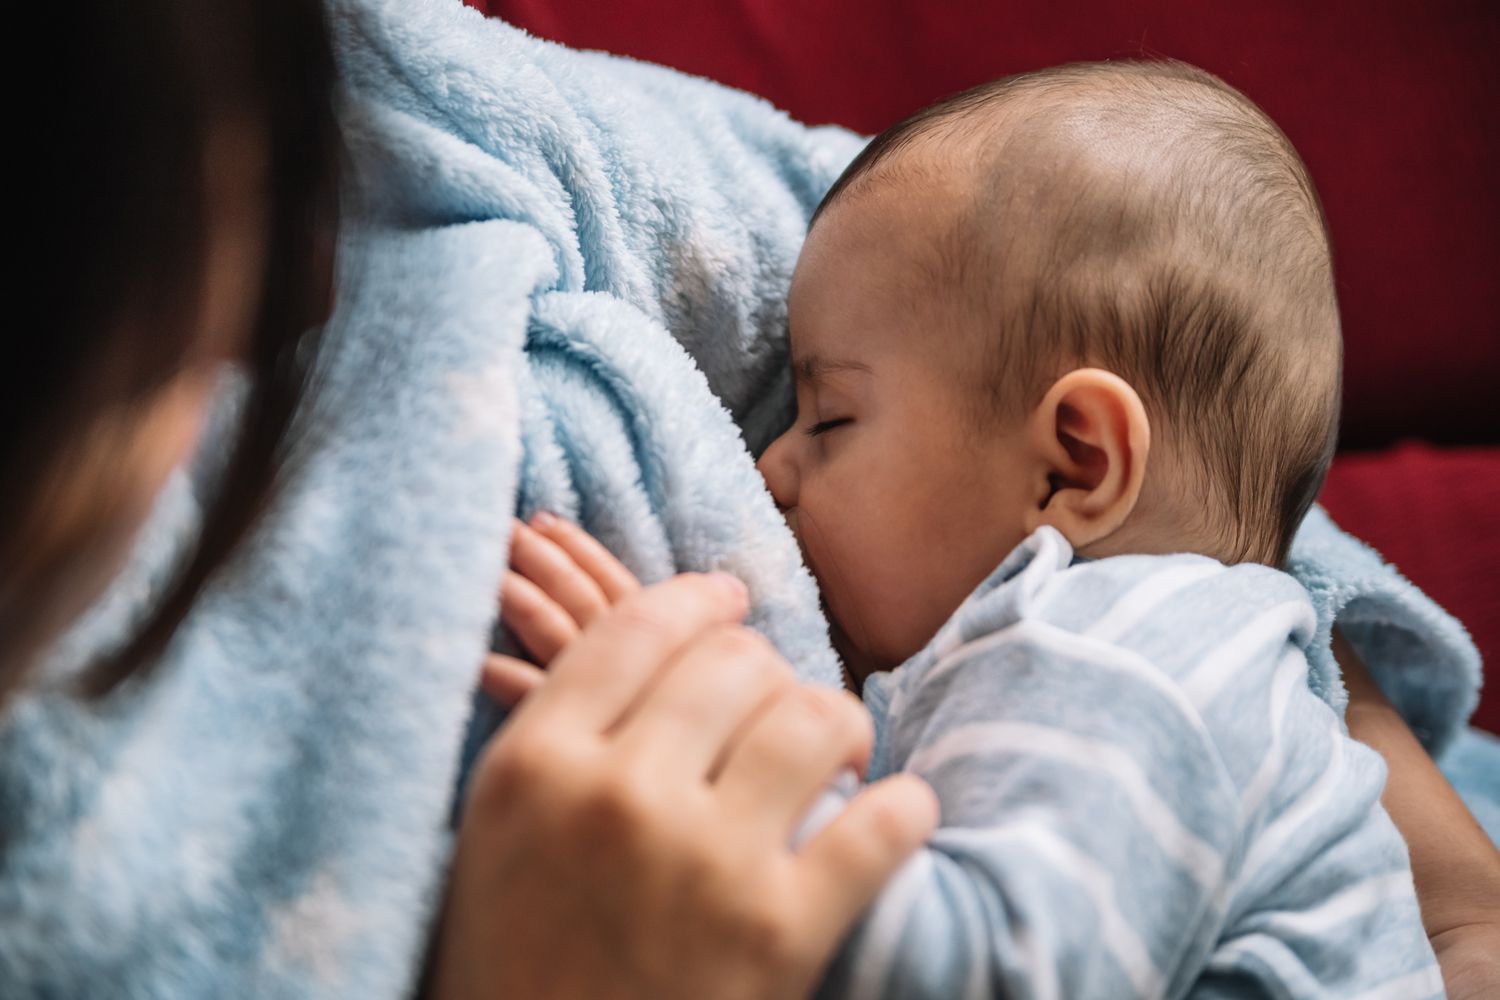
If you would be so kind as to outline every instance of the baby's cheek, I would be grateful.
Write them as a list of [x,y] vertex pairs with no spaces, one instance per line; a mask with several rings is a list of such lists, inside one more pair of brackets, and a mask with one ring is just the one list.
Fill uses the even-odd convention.
[[857,643],[867,656],[882,669],[892,669],[920,649],[926,642],[924,604],[911,578],[903,571],[905,567],[893,561],[873,561],[861,567],[857,578],[860,631]]

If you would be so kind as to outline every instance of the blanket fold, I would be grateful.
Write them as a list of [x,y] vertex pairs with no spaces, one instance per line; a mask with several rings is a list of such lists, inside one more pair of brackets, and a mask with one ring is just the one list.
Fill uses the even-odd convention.
[[[750,459],[792,418],[785,338],[785,292],[811,209],[863,141],[840,129],[802,127],[759,99],[661,68],[548,44],[448,0],[328,0],[343,84],[341,116],[349,157],[339,296],[303,465],[239,558],[220,572],[146,685],[92,706],[45,686],[17,702],[0,731],[0,995],[397,996],[412,988],[448,853],[448,818],[478,663],[490,637],[511,512],[544,506],[580,520],[648,580],[682,569],[729,568],[751,584],[753,619],[809,680],[836,684],[838,675],[812,585]],[[1385,637],[1406,634],[1426,651],[1420,665],[1400,666],[1401,640],[1372,640],[1365,649],[1382,678],[1413,671],[1397,690],[1408,713],[1440,745],[1470,705],[1478,666],[1460,630],[1416,592],[1396,589],[1372,613]],[[127,572],[57,650],[47,676],[57,680],[128,634],[197,514],[194,483],[182,476],[168,488]],[[1356,547],[1327,524],[1298,572],[1338,583]],[[1335,602],[1357,611],[1360,595],[1394,577],[1360,555],[1358,585]],[[1448,693],[1424,701],[1411,693],[1427,685]]]
[[1429,752],[1438,757],[1450,747],[1477,705],[1481,666],[1478,652],[1462,625],[1386,564],[1375,551],[1338,529],[1321,507],[1312,509],[1294,540],[1288,568],[1309,591],[1319,616],[1319,656],[1313,658],[1310,685],[1341,713],[1348,700],[1326,642],[1334,621],[1366,662],[1383,691],[1395,704]]

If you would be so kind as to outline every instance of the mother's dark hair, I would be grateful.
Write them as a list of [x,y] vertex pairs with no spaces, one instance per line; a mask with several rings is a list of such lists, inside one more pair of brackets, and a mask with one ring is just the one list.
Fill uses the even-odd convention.
[[212,182],[206,171],[209,136],[223,126],[244,126],[264,144],[265,266],[249,340],[237,349],[252,383],[197,542],[130,647],[91,669],[84,686],[95,695],[111,689],[159,653],[209,576],[246,532],[274,489],[314,358],[317,333],[330,301],[339,147],[333,113],[334,65],[318,0],[133,0],[129,3],[71,0],[47,15],[51,130],[35,138],[38,184],[30,193],[50,214],[39,235],[39,282],[23,290],[41,327],[11,336],[26,341],[0,369],[0,570],[0,704],[58,624],[53,609],[65,605],[81,566],[98,557],[119,520],[120,498],[95,494],[81,517],[61,519],[55,491],[77,473],[86,438],[105,421],[138,420],[147,403],[183,369],[199,346],[199,296],[204,280]]

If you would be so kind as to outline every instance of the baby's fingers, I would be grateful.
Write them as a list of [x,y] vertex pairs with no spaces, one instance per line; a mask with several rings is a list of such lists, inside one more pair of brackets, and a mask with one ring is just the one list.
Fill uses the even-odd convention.
[[538,533],[555,543],[581,568],[588,573],[612,606],[640,589],[640,584],[630,571],[604,546],[580,527],[550,513],[540,512],[532,520],[532,528]]
[[530,581],[566,612],[580,628],[587,625],[611,605],[604,592],[587,571],[556,543],[517,519],[513,524],[510,554],[510,567]]
[[513,707],[545,680],[545,673],[533,665],[509,656],[490,653],[482,664],[480,682],[481,689],[496,702],[507,707]]
[[530,580],[513,571],[506,571],[500,597],[500,616],[503,623],[540,665],[546,665],[579,634],[580,628],[571,615]]

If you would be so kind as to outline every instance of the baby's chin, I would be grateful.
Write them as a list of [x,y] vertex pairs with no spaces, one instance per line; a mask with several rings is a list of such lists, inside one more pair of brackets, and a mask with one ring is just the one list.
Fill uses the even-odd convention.
[[843,627],[837,614],[828,598],[828,587],[811,554],[803,545],[803,558],[817,586],[820,610],[829,627],[830,641],[843,664],[846,685],[857,693],[862,690],[864,679],[870,674],[892,666],[882,666],[880,659],[856,642]]
[[829,627],[830,641],[843,666],[845,685],[856,693],[862,692],[864,681],[869,675],[882,669],[873,657],[857,646],[830,612],[826,602],[820,602]]

